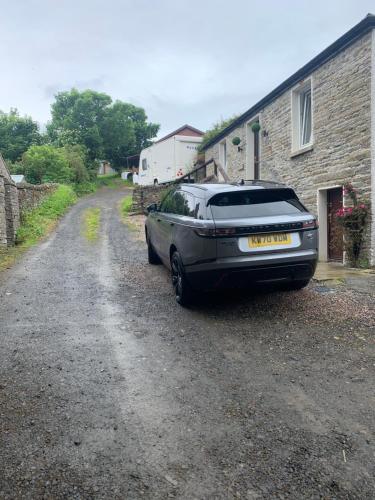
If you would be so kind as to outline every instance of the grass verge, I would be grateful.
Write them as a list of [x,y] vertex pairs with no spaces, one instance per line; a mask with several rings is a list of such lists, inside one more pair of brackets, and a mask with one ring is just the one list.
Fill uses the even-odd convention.
[[130,211],[131,213],[132,203],[132,195],[127,195],[120,201],[119,208],[121,219],[123,223],[127,225],[130,230],[136,230],[136,226],[132,223],[131,219],[129,216]]
[[94,181],[77,184],[74,185],[74,189],[77,195],[81,196],[95,192],[98,188],[105,187],[115,189],[121,187],[134,187],[133,184],[128,181],[123,180],[119,175],[108,175],[98,176]]
[[84,211],[83,218],[83,222],[84,226],[83,230],[83,234],[88,241],[93,242],[97,240],[99,236],[100,223],[101,215],[101,208],[89,208]]
[[9,267],[23,252],[36,243],[51,231],[56,225],[60,217],[65,213],[69,206],[76,202],[77,197],[72,187],[65,185],[60,185],[54,193],[44,199],[38,207],[22,214],[21,225],[17,232],[16,239],[16,246],[5,249],[0,252],[0,270]]
[[119,209],[122,222],[127,226],[129,230],[133,232],[135,239],[144,241],[144,228],[145,216],[141,214],[135,215],[130,215],[131,210],[132,206],[132,196],[130,195],[124,197],[119,204]]

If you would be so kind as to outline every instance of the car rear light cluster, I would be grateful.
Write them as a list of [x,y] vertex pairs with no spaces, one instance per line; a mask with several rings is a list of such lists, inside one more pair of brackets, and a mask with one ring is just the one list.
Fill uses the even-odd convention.
[[313,219],[302,222],[281,224],[267,225],[252,226],[232,228],[198,228],[194,231],[200,236],[205,237],[229,237],[237,235],[240,236],[244,236],[248,234],[260,234],[284,232],[289,232],[297,230],[309,230],[318,228],[318,223],[316,219]]
[[194,231],[200,236],[207,237],[221,237],[232,236],[236,234],[236,229],[234,228],[199,228]]
[[304,221],[303,224],[303,229],[314,229],[318,228],[318,221],[315,219],[310,219],[312,220]]

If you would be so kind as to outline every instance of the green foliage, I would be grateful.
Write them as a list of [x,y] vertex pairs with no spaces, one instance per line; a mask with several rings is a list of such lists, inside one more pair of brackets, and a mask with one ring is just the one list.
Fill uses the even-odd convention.
[[48,232],[49,228],[64,214],[68,207],[76,201],[76,196],[71,186],[60,185],[54,193],[44,199],[38,207],[22,214],[22,222],[20,227],[17,232],[17,244],[21,244],[27,247],[35,243]]
[[68,162],[70,168],[72,172],[72,182],[78,184],[87,183],[90,179],[90,175],[88,170],[86,166],[88,163],[87,156],[87,152],[83,146],[76,144],[78,145],[66,145],[62,148],[62,152]]
[[85,146],[90,159],[94,160],[102,157],[103,151],[103,145],[100,128],[105,114],[105,110],[111,103],[111,99],[108,95],[90,90],[80,92],[76,89],[72,89],[71,91],[61,92],[56,95],[55,102],[51,105],[52,121],[47,126],[47,131],[50,138],[57,146],[63,146],[67,144],[81,144]]
[[101,212],[101,208],[90,208],[86,209],[83,215],[84,230],[83,233],[88,241],[92,242],[98,239],[100,226]]
[[212,125],[212,127],[205,132],[202,142],[201,142],[199,147],[199,151],[202,151],[203,147],[223,130],[227,127],[232,124],[234,120],[239,116],[235,115],[230,118],[224,120],[224,119],[221,120]]
[[121,211],[121,214],[124,216],[129,215],[127,214],[131,211],[132,205],[132,197],[133,196],[129,195],[127,196],[126,196],[122,199],[120,207]]
[[88,161],[98,160],[104,157],[109,160],[115,169],[120,170],[125,164],[125,157],[139,153],[141,149],[151,144],[150,139],[157,135],[159,125],[147,122],[147,117],[144,110],[131,104],[117,101],[113,104],[110,96],[90,90],[80,91],[73,89],[67,92],[62,92],[56,95],[56,99],[52,106],[52,120],[47,129],[50,140],[58,147],[80,144],[86,148]]
[[362,267],[360,256],[363,245],[367,220],[370,212],[369,205],[367,202],[359,200],[357,192],[354,188],[351,183],[346,183],[344,187],[344,194],[351,205],[340,208],[335,214],[338,221],[343,228],[344,236],[344,244],[348,260],[352,267]]
[[37,123],[32,120],[32,118],[27,116],[23,117],[19,116],[17,109],[11,109],[8,114],[0,111],[0,151],[5,159],[11,162],[17,162],[25,151],[33,144],[40,144],[42,141]]
[[13,174],[24,174],[25,167],[21,161],[14,162],[10,162],[9,159],[6,163],[10,173]]
[[36,184],[50,182],[63,183],[67,183],[71,181],[73,177],[73,172],[65,155],[63,150],[54,147],[50,145],[43,145],[41,146],[33,145],[24,153],[22,161],[24,165],[26,180],[31,183]]

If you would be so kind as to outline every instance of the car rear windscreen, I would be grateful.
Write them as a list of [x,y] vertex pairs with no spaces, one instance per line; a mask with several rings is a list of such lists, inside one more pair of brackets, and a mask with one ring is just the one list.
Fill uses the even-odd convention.
[[214,219],[224,219],[239,218],[258,217],[282,215],[292,215],[307,211],[298,199],[293,190],[285,189],[277,189],[257,190],[222,193],[216,195],[211,198],[208,203],[211,207],[212,214]]

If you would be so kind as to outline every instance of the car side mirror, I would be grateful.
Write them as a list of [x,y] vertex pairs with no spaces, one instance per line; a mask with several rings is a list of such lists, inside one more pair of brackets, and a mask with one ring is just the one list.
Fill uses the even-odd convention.
[[153,203],[147,206],[147,211],[148,213],[157,211],[158,210],[158,206],[157,203]]

